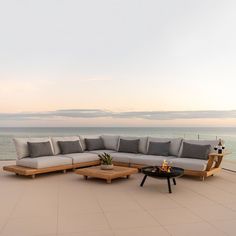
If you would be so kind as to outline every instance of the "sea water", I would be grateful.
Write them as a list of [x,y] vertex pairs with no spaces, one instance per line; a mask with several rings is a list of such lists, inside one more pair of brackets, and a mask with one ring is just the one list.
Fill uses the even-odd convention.
[[160,127],[77,127],[43,128],[39,127],[35,128],[28,127],[26,128],[0,128],[0,160],[16,159],[16,155],[14,146],[12,138],[17,137],[35,137],[58,136],[83,135],[88,136],[97,136],[101,134],[115,134],[119,135],[140,136],[170,137],[182,137],[186,139],[202,139],[213,140],[221,138],[225,143],[226,147],[232,154],[225,157],[228,159],[234,159],[236,162],[236,127],[232,128],[231,127],[223,128],[216,128],[178,127],[174,128]]

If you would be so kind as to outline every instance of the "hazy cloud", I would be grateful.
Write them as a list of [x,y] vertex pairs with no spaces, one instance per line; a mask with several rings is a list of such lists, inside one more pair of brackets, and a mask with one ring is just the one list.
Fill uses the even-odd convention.
[[103,77],[105,76],[101,77],[95,76],[97,77],[87,77],[80,80],[83,81],[111,81],[114,80],[110,77]]
[[148,120],[164,120],[187,119],[195,119],[218,118],[236,118],[236,110],[229,110],[225,111],[221,110],[196,111],[142,111],[120,112],[114,112],[106,110],[98,109],[67,109],[65,110],[59,110],[46,112],[32,113],[28,112],[16,113],[0,113],[0,120],[22,120],[37,119],[46,118],[50,119],[53,118],[102,118],[106,117],[117,118],[138,118]]

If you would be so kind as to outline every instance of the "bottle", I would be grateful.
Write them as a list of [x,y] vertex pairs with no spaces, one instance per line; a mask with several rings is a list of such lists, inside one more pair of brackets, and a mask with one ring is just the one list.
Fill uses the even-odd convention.
[[219,139],[218,148],[218,154],[222,154],[224,147],[222,143],[222,141],[223,140]]

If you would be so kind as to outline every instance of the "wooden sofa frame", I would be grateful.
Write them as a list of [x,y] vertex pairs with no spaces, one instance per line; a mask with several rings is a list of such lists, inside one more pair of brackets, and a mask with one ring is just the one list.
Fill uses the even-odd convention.
[[[199,177],[204,181],[206,177],[212,176],[217,173],[221,171],[221,167],[220,166],[224,156],[230,153],[228,152],[226,152],[222,154],[214,153],[210,153],[209,156],[207,166],[205,171],[196,171],[184,169],[184,175],[191,176],[195,176]],[[144,165],[136,164],[131,164],[120,162],[112,162],[116,165],[127,166],[140,169],[144,167]]]
[[[99,165],[100,161],[98,159],[97,161],[93,161],[89,162],[79,163],[71,165],[65,165],[52,167],[36,169],[32,168],[19,166],[15,165],[3,166],[3,170],[14,173],[17,175],[28,176],[32,176],[30,177],[35,178],[36,174],[39,174],[52,172],[59,171],[63,171],[63,173],[66,173],[66,170],[74,169],[84,167]],[[184,170],[184,175],[195,176],[199,176],[203,181],[206,177],[214,175],[216,173],[220,172],[221,168],[220,165],[224,156],[225,155],[230,153],[216,154],[218,153],[210,153],[206,169],[205,171]],[[135,168],[140,169],[144,167],[144,165],[134,164],[125,163],[121,162],[117,162],[113,161],[113,164],[116,165],[123,166],[127,166]]]
[[85,162],[72,165],[65,165],[50,167],[37,169],[26,167],[15,165],[4,166],[3,169],[3,170],[14,173],[17,175],[28,176],[32,177],[34,179],[37,174],[49,173],[52,172],[61,171],[65,174],[67,170],[73,170],[77,168],[97,165],[101,164],[100,163],[99,159],[98,161]]

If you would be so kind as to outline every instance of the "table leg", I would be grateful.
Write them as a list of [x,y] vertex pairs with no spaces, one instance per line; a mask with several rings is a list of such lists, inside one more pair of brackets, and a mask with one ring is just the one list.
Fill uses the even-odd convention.
[[129,179],[130,175],[126,175],[128,176],[125,178]]
[[84,179],[87,180],[88,178],[88,176],[84,176]]
[[167,178],[168,185],[169,193],[172,193],[171,189],[170,178]]
[[174,177],[173,180],[174,185],[176,185],[176,181]]
[[146,174],[143,178],[143,179],[142,181],[140,185],[142,188],[146,180],[147,176]]

